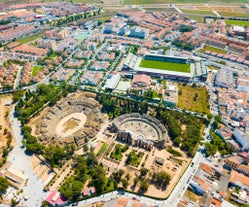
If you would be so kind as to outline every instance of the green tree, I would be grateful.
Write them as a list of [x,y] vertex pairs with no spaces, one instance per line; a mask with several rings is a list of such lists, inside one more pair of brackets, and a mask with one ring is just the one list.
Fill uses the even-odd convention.
[[23,96],[24,95],[24,91],[23,90],[21,91],[14,91],[13,96],[13,102],[15,103],[20,100]]
[[91,185],[92,183],[95,187],[97,192],[99,193],[103,193],[104,189],[105,190],[107,178],[105,176],[105,169],[101,166],[99,165],[95,167],[96,168],[91,169],[91,174],[92,178]]
[[217,151],[217,146],[215,146],[208,142],[205,143],[206,155],[209,156],[213,156]]
[[62,148],[58,146],[54,147],[55,146],[50,146],[45,149],[45,153],[44,156],[46,160],[50,163],[52,167],[54,167],[58,165],[59,165],[60,161],[64,158],[65,158],[66,154],[64,150],[63,148],[62,150]]
[[76,200],[79,196],[82,190],[83,186],[83,184],[79,181],[75,180],[75,178],[71,176],[71,177],[68,178],[63,184],[60,189],[61,194],[72,201]]
[[122,179],[121,181],[124,188],[126,189],[128,186],[128,181],[126,179]]
[[153,181],[156,182],[157,186],[163,189],[167,188],[166,187],[169,183],[171,179],[170,175],[164,171],[159,171],[161,172],[157,172],[153,174]]
[[136,187],[137,183],[139,182],[139,178],[137,177],[135,177],[134,180],[133,186]]
[[140,192],[143,193],[144,193],[148,190],[149,184],[147,179],[143,179],[141,182],[140,187]]
[[48,206],[48,202],[45,200],[43,200],[41,206],[42,207],[47,207]]
[[6,178],[0,176],[0,185],[1,183],[0,188],[0,197],[2,197],[2,194],[6,191],[9,186],[9,184]]
[[141,168],[140,173],[141,178],[142,177],[146,176],[149,170],[145,168]]

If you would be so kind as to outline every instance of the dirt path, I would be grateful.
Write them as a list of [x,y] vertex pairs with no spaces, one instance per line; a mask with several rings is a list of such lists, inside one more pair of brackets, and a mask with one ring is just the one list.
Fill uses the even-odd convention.
[[[13,133],[11,128],[9,115],[11,108],[12,110],[13,104],[9,104],[12,103],[12,95],[0,95],[0,126],[1,124],[0,131],[0,149],[1,149],[6,146],[7,142],[7,137],[4,133],[5,127],[11,133],[13,137]],[[16,139],[12,138],[12,145],[16,144],[14,142],[14,140]],[[0,150],[0,154],[1,154],[1,150]]]

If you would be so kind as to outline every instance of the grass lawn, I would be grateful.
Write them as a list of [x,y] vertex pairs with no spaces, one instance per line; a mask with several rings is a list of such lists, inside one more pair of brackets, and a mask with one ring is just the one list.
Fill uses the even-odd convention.
[[183,15],[186,16],[198,22],[203,23],[204,19],[204,17],[203,16],[199,16],[195,15],[197,16],[193,15],[185,14]]
[[19,39],[17,41],[22,44],[23,44],[33,41],[42,37],[42,34],[38,34],[40,35],[37,35],[25,38]]
[[56,52],[54,52],[48,56],[47,56],[43,59],[48,59],[52,60],[56,58],[58,55]]
[[199,14],[204,16],[205,15],[214,15],[214,13],[210,10],[195,10],[183,9],[179,9],[183,12],[186,13],[195,14]]
[[202,49],[197,52],[199,52],[203,53],[207,50],[214,52],[220,53],[223,54],[227,54],[227,52],[228,51],[217,48],[205,45],[203,49],[202,47]]
[[226,24],[229,25],[236,25],[245,26],[249,26],[249,21],[245,21],[235,20],[225,20]]
[[208,114],[210,113],[209,106],[208,93],[206,88],[205,87],[201,88],[199,87],[195,87],[179,85],[179,86],[178,107],[183,109],[195,112]]
[[116,144],[114,149],[111,153],[111,158],[115,159],[116,160],[121,160],[123,156],[123,153],[127,151],[129,147],[130,146],[126,145],[122,146],[121,144]]
[[104,142],[98,152],[97,155],[98,157],[103,151],[104,153],[104,151],[107,147],[108,146],[107,143]]
[[190,73],[190,65],[188,64],[175,63],[159,61],[152,60],[148,60],[142,59],[141,63],[140,63],[139,67],[157,69],[172,71],[181,72]]
[[128,157],[126,161],[127,164],[130,165],[137,167],[139,165],[142,158],[144,154],[143,152],[138,152],[138,153],[134,150],[132,150],[128,155]]
[[43,66],[33,66],[32,71],[32,77],[36,76],[39,72],[43,70]]

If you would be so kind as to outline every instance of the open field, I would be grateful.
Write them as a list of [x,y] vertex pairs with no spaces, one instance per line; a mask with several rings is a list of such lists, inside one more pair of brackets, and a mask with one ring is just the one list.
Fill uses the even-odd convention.
[[198,202],[201,198],[201,196],[199,196],[189,190],[187,190],[184,195],[185,196],[190,199],[190,200],[194,202]]
[[174,1],[166,0],[123,0],[124,4],[136,4],[134,5],[141,4],[155,4],[172,3],[185,3],[196,4],[213,3],[230,3],[228,4],[237,3],[235,4],[242,3],[248,3],[248,0],[209,0],[191,0],[193,1],[187,0],[172,0]]
[[177,11],[173,8],[159,8],[145,7],[146,11],[148,12],[152,11],[161,12],[169,12],[176,13]]
[[249,26],[249,21],[245,21],[235,20],[225,20],[226,24],[229,25],[234,25],[245,26]]
[[227,51],[217,48],[209,46],[205,45],[207,46],[203,46],[205,47],[203,48],[202,49],[197,52],[199,52],[203,53],[204,52],[207,50],[214,52],[220,53],[223,54],[227,54]]
[[32,71],[32,77],[36,76],[39,72],[43,70],[43,66],[33,66]]
[[38,34],[40,35],[31,36],[31,37],[24,38],[17,40],[19,43],[24,44],[30,42],[31,42],[42,37],[42,34]]
[[188,64],[173,63],[169,62],[156,61],[152,60],[148,60],[142,59],[141,63],[140,63],[139,67],[157,69],[172,71],[181,72],[190,73],[190,65]]
[[200,14],[204,16],[205,15],[214,15],[214,13],[210,10],[200,10],[196,9],[196,10],[185,9],[181,9],[181,10],[183,13],[196,14]]
[[179,85],[179,90],[178,107],[183,109],[185,110],[194,111],[192,112],[206,113],[206,114],[210,113],[209,107],[208,94],[206,88],[195,87]]
[[[10,127],[9,113],[12,107],[13,107],[12,103],[11,105],[5,104],[7,103],[11,103],[12,101],[12,95],[0,95],[0,164],[2,163],[3,157],[2,158],[3,147],[5,147],[7,146],[8,138],[8,133],[4,133],[5,129],[12,134],[11,125]],[[14,141],[13,137],[12,139],[12,143]],[[13,143],[10,144],[13,145]]]
[[[10,4],[25,3],[34,3],[30,0],[0,0],[0,2],[2,2]],[[75,0],[72,2],[79,3],[99,3],[99,1],[97,0]],[[41,1],[36,1],[39,2],[54,2],[59,0],[39,0]],[[64,1],[71,2],[71,0],[70,0],[66,0]]]
[[190,15],[184,14],[184,16],[188,17],[198,22],[203,23],[204,19],[204,17],[202,16],[197,15],[199,16],[195,15],[197,16],[194,15]]
[[249,13],[245,13],[233,12],[228,12],[218,11],[221,16],[232,17],[242,17],[249,18]]
[[[121,4],[160,4],[173,3],[177,3],[182,4],[180,3],[199,4],[203,4],[210,3],[208,4],[223,3],[234,4],[245,3],[249,3],[249,1],[247,0],[191,0],[193,1],[187,0],[143,0],[104,0],[104,5],[107,4],[116,4],[116,5],[120,3]],[[0,2],[3,2],[9,4],[13,4],[22,3],[33,2],[30,0],[0,0]],[[99,3],[99,0],[75,0],[72,2],[79,3],[88,3],[92,4],[95,3]],[[37,0],[37,2],[42,2],[46,1],[48,2],[57,1],[59,0]],[[67,0],[65,1],[69,2],[72,0]]]

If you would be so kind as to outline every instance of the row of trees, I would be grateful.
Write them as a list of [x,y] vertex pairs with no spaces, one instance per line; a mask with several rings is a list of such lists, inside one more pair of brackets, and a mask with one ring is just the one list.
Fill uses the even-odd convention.
[[188,25],[181,25],[179,29],[179,31],[183,33],[186,32],[191,32],[193,29],[193,27]]
[[94,11],[92,15],[90,14],[91,13],[86,11],[82,14],[83,13],[73,15],[69,15],[64,18],[61,18],[57,20],[54,23],[53,21],[53,25],[60,26],[64,24],[80,20],[81,19],[87,19],[85,18],[89,17],[93,15],[93,16],[97,16],[95,15],[100,14],[100,10],[96,11],[98,12]]
[[63,96],[67,96],[68,93],[76,91],[76,87],[71,85],[63,84],[59,86],[54,84],[44,85],[46,84],[42,84],[37,86],[37,90],[34,92],[27,91],[25,94],[25,98],[24,99],[19,96],[18,97],[20,98],[18,103],[15,108],[15,114],[21,122],[23,124],[27,123],[32,115],[33,115],[39,111],[43,107],[47,104],[50,106],[54,106],[59,99]]
[[186,50],[190,51],[194,49],[194,46],[189,43],[184,43],[177,40],[175,40],[171,42],[173,43],[171,44],[175,45],[175,46],[180,48]]
[[110,94],[97,94],[96,100],[97,99],[102,105],[102,109],[108,114],[109,118],[114,118],[126,113],[138,112],[142,114],[143,114],[147,113],[148,109],[148,102],[146,101],[133,101],[129,99],[123,98],[119,97],[121,98],[114,97]]
[[32,154],[34,153],[43,155],[45,159],[49,162],[52,167],[56,167],[60,166],[61,167],[65,161],[66,160],[70,160],[73,155],[75,150],[75,146],[73,145],[67,145],[63,148],[58,146],[51,146],[47,147],[40,144],[35,136],[31,135],[31,133],[32,129],[28,126],[23,126],[22,128],[22,132],[24,139],[23,138],[23,143],[26,148],[27,152]]

